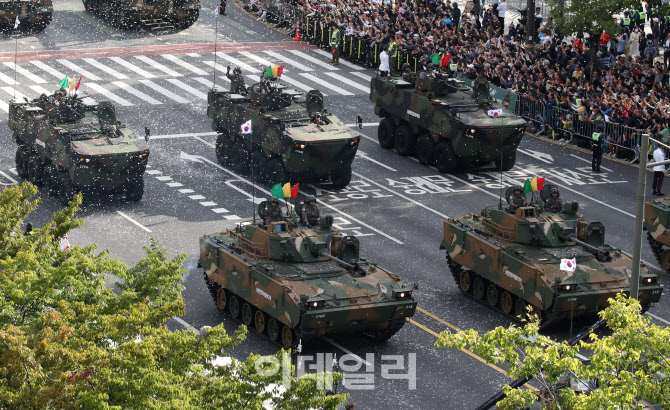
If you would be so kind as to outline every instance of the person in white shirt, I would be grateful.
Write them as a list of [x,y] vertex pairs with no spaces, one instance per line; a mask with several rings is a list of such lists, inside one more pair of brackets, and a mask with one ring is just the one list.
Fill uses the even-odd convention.
[[[665,169],[666,169],[665,165],[658,165],[653,167],[653,176],[652,189],[654,195],[660,196],[664,195],[661,191],[662,184],[664,176]],[[657,143],[656,148],[653,152],[653,162],[658,163],[656,162],[666,161],[665,152]]]
[[500,27],[503,29],[500,31],[504,32],[505,28],[505,24],[504,23],[507,6],[506,0],[501,0],[499,3],[497,8],[499,20],[500,22]]
[[389,56],[385,48],[383,48],[381,53],[380,54],[380,63],[379,70],[381,74],[382,77],[387,77],[390,70],[389,61]]

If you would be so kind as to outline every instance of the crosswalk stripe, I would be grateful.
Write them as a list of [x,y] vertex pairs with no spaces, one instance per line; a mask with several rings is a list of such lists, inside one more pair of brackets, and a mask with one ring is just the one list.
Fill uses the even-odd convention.
[[334,85],[328,83],[324,81],[309,73],[300,73],[302,76],[313,81],[342,95],[352,96],[353,94],[348,91]]
[[[282,65],[280,64],[271,62],[250,52],[243,51],[239,53],[241,54],[255,61],[256,61],[265,66]],[[287,72],[290,70],[284,69],[283,72]]]
[[179,80],[175,79],[167,79],[167,81],[184,90],[185,91],[190,93],[205,100],[207,100],[207,94],[201,92],[185,84]]
[[16,96],[16,99],[23,100],[21,99],[28,98],[25,95],[17,91],[12,87],[2,87],[0,88],[11,96]]
[[252,73],[254,73],[261,70],[257,67],[253,67],[237,59],[226,54],[217,52],[217,57],[225,60],[230,62],[231,63],[236,66],[238,66],[244,70],[245,70]]
[[118,79],[127,79],[129,78],[125,75],[101,63],[94,59],[90,58],[83,58],[82,60],[91,65],[101,70],[110,74]]
[[206,75],[208,74],[204,71],[196,67],[191,64],[180,59],[173,55],[169,54],[165,54],[161,56],[165,58],[168,60],[181,66],[198,75]]
[[42,70],[51,74],[60,81],[66,75],[57,70],[47,65],[41,61],[37,60],[29,62]]
[[370,87],[361,85],[349,79],[335,73],[329,72],[327,72],[323,74],[325,74],[336,79],[349,86],[358,89],[367,93],[371,92],[370,91]]
[[213,85],[213,83],[212,79],[201,77],[195,77],[194,80],[208,87],[208,89],[211,89]]
[[182,103],[189,103],[190,101],[164,88],[155,83],[150,80],[138,80],[143,84],[164,95],[172,99],[177,102]]
[[119,57],[109,57],[109,59],[116,63],[125,67],[146,78],[155,78],[156,76]]
[[[280,81],[284,81],[289,84],[301,89],[305,91],[309,91],[315,88],[311,87],[305,84],[288,77],[284,76],[280,77]],[[323,96],[327,96],[327,94],[323,93],[322,92]]]
[[140,55],[136,56],[135,57],[135,58],[148,64],[159,70],[164,72],[169,75],[175,77],[179,77],[183,76],[179,73],[170,69],[167,67],[146,56]]
[[188,56],[197,58],[200,57],[200,54],[196,53],[188,53],[185,55],[189,55]]
[[272,51],[264,51],[264,53],[278,60],[279,61],[285,62],[289,64],[297,69],[301,71],[314,71],[314,69],[310,67],[304,65],[294,60],[288,59],[282,55],[276,52]]
[[119,81],[115,81],[113,84],[127,92],[151,104],[155,105],[162,104],[162,102],[157,100],[129,85],[123,82]]
[[[363,67],[357,66],[342,59],[340,59],[339,62],[340,65],[343,65],[352,69],[359,70],[365,70],[365,68]],[[312,51],[314,51],[317,53],[329,58],[332,58],[332,54],[323,50],[319,49],[316,49]]]
[[23,67],[22,67],[11,62],[4,62],[4,65],[12,69],[13,71],[16,67],[16,71],[20,74],[26,77],[35,83],[41,84],[46,82],[45,80],[38,76],[33,74]]
[[[285,50],[300,57],[305,60],[309,61],[313,63],[329,70],[337,70],[339,69],[323,61],[308,55],[304,53],[297,50]],[[314,71],[314,69],[312,69],[308,71]]]
[[133,104],[129,102],[125,99],[95,83],[87,83],[88,87],[94,90],[113,101],[123,106],[132,106]]
[[5,102],[0,100],[0,109],[4,111],[4,112],[8,112],[9,108],[9,105]]
[[49,95],[51,92],[45,88],[41,86],[37,85],[30,85],[29,87],[34,90],[38,93],[41,94],[43,93]]
[[219,72],[225,74],[219,77],[225,81],[230,82],[230,81],[225,75],[227,68],[220,65],[221,64],[216,63],[216,64],[212,61],[203,61],[203,63],[211,67],[216,67],[217,72]]
[[369,83],[371,81],[372,77],[363,73],[357,72],[351,72],[350,74],[354,75],[365,80]]
[[56,61],[64,66],[74,70],[76,74],[82,75],[88,79],[86,80],[100,81],[101,79],[97,76],[90,72],[67,60],[63,59],[57,59]]

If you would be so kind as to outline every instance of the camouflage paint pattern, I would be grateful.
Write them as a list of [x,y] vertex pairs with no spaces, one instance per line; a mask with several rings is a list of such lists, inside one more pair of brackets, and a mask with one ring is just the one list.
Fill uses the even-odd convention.
[[670,270],[670,243],[670,196],[659,200],[654,199],[645,203],[644,220],[644,227],[647,231],[647,238],[651,248],[658,261],[665,270]]
[[[388,338],[404,325],[405,319],[413,316],[416,307],[411,288],[406,287],[396,275],[359,256],[359,241],[352,236],[346,236],[331,227],[332,217],[322,215],[319,227],[300,226],[295,214],[279,222],[273,222],[267,225],[246,222],[229,231],[204,236],[200,240],[200,264],[204,269],[208,283],[215,283],[267,315],[294,330],[298,338],[336,333],[388,331]],[[358,267],[353,270],[321,255],[321,250]]]
[[49,108],[45,109],[36,102],[25,102],[14,100],[10,102],[9,128],[13,131],[13,139],[20,147],[24,147],[34,156],[38,157],[43,168],[52,163],[59,172],[67,172],[73,184],[80,189],[91,189],[106,192],[119,192],[125,189],[128,184],[134,184],[144,173],[148,161],[149,149],[145,141],[139,139],[129,128],[116,122],[115,117],[110,121],[116,124],[117,134],[112,138],[100,123],[99,104],[87,96],[76,101],[84,116],[75,121],[71,118],[61,121],[48,115]]
[[131,26],[136,25],[143,20],[161,20],[173,23],[181,28],[185,28],[193,24],[198,19],[201,5],[199,0],[82,0],[87,11],[113,24],[118,24],[122,26]]
[[[542,311],[550,318],[557,318],[593,314],[609,305],[608,300],[620,292],[628,293],[632,259],[620,251],[604,243],[604,226],[597,222],[587,223],[581,215],[574,212],[549,213],[541,211],[539,204],[518,208],[515,213],[495,207],[485,208],[482,212],[444,221],[444,239],[441,244],[441,249],[446,249],[448,256],[455,264],[450,263],[455,278],[461,273],[460,268],[468,270],[498,286],[500,292],[507,291],[513,296],[513,300],[522,300]],[[646,308],[659,301],[663,288],[658,283],[658,277],[650,273],[643,265],[640,281],[640,303]],[[576,243],[571,237],[587,243],[603,253],[608,252],[612,260],[598,260],[591,249]],[[575,272],[560,270],[561,259],[571,259],[575,257],[577,264]]]
[[[217,89],[210,90],[208,96],[208,115],[213,119],[212,130],[231,136],[231,142],[241,140],[249,151],[262,151],[267,159],[280,158],[286,171],[295,179],[307,180],[327,177],[332,171],[343,168],[350,169],[360,141],[360,136],[338,118],[323,109],[323,95],[315,90],[310,91],[316,101],[313,106],[296,100],[302,93],[292,90],[284,90],[280,87],[271,94],[261,94],[254,91],[252,85],[248,97]],[[241,126],[251,119],[252,135],[241,134]],[[314,121],[314,116],[317,112],[326,123],[318,126]]]
[[54,9],[52,0],[0,0],[0,26],[14,26],[17,15],[20,23],[19,29],[32,28],[45,29],[52,20],[52,16]]
[[[370,100],[375,104],[375,112],[378,116],[392,119],[397,125],[408,124],[416,136],[427,131],[436,143],[444,139],[451,141],[455,154],[466,163],[471,164],[486,163],[500,159],[502,150],[502,156],[514,154],[523,136],[527,122],[522,118],[517,116],[504,106],[494,105],[503,111],[502,115],[495,117],[488,116],[488,111],[476,103],[472,92],[461,86],[452,87],[448,84],[461,84],[443,77],[434,79],[416,79],[416,86],[397,77],[372,77],[371,82]],[[493,104],[487,94],[487,102]]]

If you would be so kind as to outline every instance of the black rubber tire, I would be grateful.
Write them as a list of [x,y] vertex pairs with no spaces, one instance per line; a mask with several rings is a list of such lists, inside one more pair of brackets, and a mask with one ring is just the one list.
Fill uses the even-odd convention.
[[511,170],[514,166],[516,161],[516,152],[515,150],[512,154],[503,157],[501,162],[500,158],[494,161],[497,168],[502,171],[507,171]]
[[39,187],[43,185],[44,179],[44,174],[43,176],[44,169],[42,161],[36,153],[34,153],[28,158],[27,173],[27,178],[30,182]]
[[482,278],[476,275],[473,281],[473,297],[478,300],[483,300],[486,294],[486,284]]
[[416,145],[417,137],[408,125],[402,125],[398,127],[394,135],[394,145],[396,150],[400,155],[405,156],[412,154],[414,152]]
[[384,148],[389,149],[393,147],[395,143],[395,139],[394,136],[396,129],[395,123],[391,119],[387,118],[383,118],[380,122],[378,129],[378,139],[381,147]]
[[249,327],[252,323],[254,321],[254,317],[253,312],[250,305],[249,304],[245,302],[242,306],[241,312],[241,316],[242,322],[245,326]]
[[264,333],[265,329],[267,326],[267,318],[265,314],[262,310],[259,309],[255,311],[254,318],[254,326],[259,333]]
[[424,133],[417,138],[416,145],[416,156],[420,163],[426,165],[432,165],[435,161],[435,153],[436,145],[432,137],[428,134]]
[[127,187],[126,194],[126,199],[129,201],[137,202],[141,200],[143,196],[144,192],[144,179],[142,174],[132,183]]
[[16,167],[17,175],[21,178],[26,179],[28,174],[28,162],[30,155],[28,149],[24,146],[18,146],[15,156]]
[[279,336],[279,325],[276,320],[276,319],[271,317],[268,321],[266,328],[266,333],[272,342],[277,341],[277,340]]
[[222,287],[217,288],[215,296],[217,308],[218,308],[220,312],[224,312],[227,307],[227,303],[228,297],[226,290]]
[[57,196],[58,194],[60,184],[58,171],[55,165],[50,163],[45,166],[44,175],[44,185],[46,188],[49,196]]
[[231,165],[230,151],[231,147],[231,143],[230,138],[227,133],[220,133],[217,137],[215,148],[216,157],[219,164],[223,166],[227,166]]
[[58,196],[60,203],[64,206],[68,206],[70,201],[74,198],[75,194],[78,192],[67,172],[62,172],[59,177],[60,181],[59,187]]
[[245,174],[249,172],[250,158],[249,152],[241,141],[236,141],[238,142],[233,143],[231,148],[230,155],[231,159],[232,167],[235,172],[239,174]]
[[347,186],[351,182],[352,174],[352,170],[350,166],[348,167],[344,167],[336,169],[330,172],[330,177],[332,182],[335,188],[343,188]]
[[435,160],[436,166],[439,172],[444,173],[453,173],[458,169],[459,165],[459,161],[453,149],[451,142],[447,140],[442,140],[437,146],[435,152]]
[[290,178],[288,173],[285,170],[281,159],[277,158],[273,158],[268,162],[267,169],[267,177],[266,181],[271,184],[283,184],[289,181]]
[[237,319],[239,317],[240,311],[239,300],[236,295],[231,295],[228,301],[228,307],[230,315],[233,319]]
[[489,283],[486,289],[486,300],[489,305],[489,306],[494,307],[498,306],[500,302],[500,292],[498,288],[495,284],[491,283]]
[[268,163],[267,159],[265,155],[262,151],[254,151],[251,156],[252,169],[253,179],[258,182],[266,182],[268,175]]
[[282,346],[286,349],[290,349],[296,346],[296,337],[295,333],[292,328],[288,327],[289,326],[283,325],[281,332],[281,340]]

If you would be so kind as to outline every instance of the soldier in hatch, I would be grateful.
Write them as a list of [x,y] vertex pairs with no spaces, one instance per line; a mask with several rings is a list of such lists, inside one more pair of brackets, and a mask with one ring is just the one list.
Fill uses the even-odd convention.
[[416,75],[415,73],[411,71],[410,64],[408,63],[404,63],[402,67],[403,68],[402,79],[407,82],[414,84],[416,79]]
[[515,187],[514,192],[510,199],[510,211],[515,212],[517,208],[521,207],[526,205],[526,198],[524,194],[523,196],[523,188],[519,186]]
[[277,198],[274,197],[269,200],[269,205],[267,209],[266,224],[273,222],[278,222],[283,220],[283,214],[281,209],[279,206],[279,202]]
[[227,66],[227,71],[226,76],[231,82],[231,87],[230,92],[234,94],[239,94],[246,93],[246,88],[245,81],[241,74],[241,70],[238,66],[233,69],[233,75],[230,74],[230,66]]
[[551,212],[557,213],[562,211],[563,205],[562,201],[559,196],[560,196],[560,192],[557,188],[553,188],[551,192],[550,197],[546,200],[545,205],[545,210]]
[[316,204],[316,198],[313,196],[308,196],[304,202],[304,207],[302,211],[302,222],[306,224],[306,225],[315,226],[318,224],[320,213],[318,206]]

